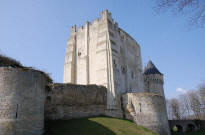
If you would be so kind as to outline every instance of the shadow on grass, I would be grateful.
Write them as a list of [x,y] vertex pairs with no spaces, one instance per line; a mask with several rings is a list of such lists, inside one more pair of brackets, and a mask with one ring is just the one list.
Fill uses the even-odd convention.
[[205,135],[205,129],[201,129],[201,130],[194,132],[187,132],[183,133],[177,132],[173,132],[172,135]]
[[106,127],[100,124],[90,120],[88,118],[85,118],[81,119],[73,119],[68,121],[64,120],[48,121],[45,122],[45,134],[43,135],[116,135],[116,134]]

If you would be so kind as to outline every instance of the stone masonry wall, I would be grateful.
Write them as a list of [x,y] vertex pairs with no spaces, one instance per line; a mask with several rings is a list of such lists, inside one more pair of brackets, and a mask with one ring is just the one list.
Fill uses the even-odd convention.
[[47,120],[62,119],[69,119],[74,118],[89,117],[96,116],[105,115],[107,90],[106,88],[102,86],[92,85],[81,85],[67,84],[63,84],[57,83],[59,84],[54,84],[51,86],[51,90],[48,95],[47,98],[45,106],[45,116]]
[[163,86],[164,82],[163,75],[157,74],[152,74],[148,75],[143,75],[144,79],[144,88],[145,92],[155,93],[156,94],[160,95],[164,97],[164,90]]
[[128,93],[121,96],[123,97],[123,101],[125,118],[132,120],[136,123],[136,124],[141,125],[162,135],[170,135],[169,127],[168,122],[166,108],[165,102],[163,97],[155,94],[149,93]]
[[16,68],[0,67],[0,135],[40,135],[43,133],[44,123],[44,111],[45,93],[45,89],[47,82],[45,75],[38,71],[31,69]]

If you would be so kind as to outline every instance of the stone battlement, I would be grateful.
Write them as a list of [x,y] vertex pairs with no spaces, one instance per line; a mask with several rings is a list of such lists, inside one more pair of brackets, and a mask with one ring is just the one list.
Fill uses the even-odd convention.
[[139,46],[135,39],[132,38],[129,34],[119,27],[118,28],[118,23],[114,21],[113,17],[112,19],[112,14],[107,10],[104,11],[100,13],[100,18],[98,18],[90,22],[88,20],[85,24],[85,25],[77,27],[76,25],[72,26],[70,29],[70,34],[73,35],[76,33],[80,33],[85,31],[84,30],[88,27],[93,27],[100,24],[105,23],[108,25],[113,25],[114,29],[115,28],[114,30],[118,31],[118,32],[122,38],[124,36],[131,38],[130,39],[136,42],[138,46]]
[[70,31],[71,35],[75,33],[78,33],[84,31],[87,26],[88,23],[89,27],[92,27],[99,24],[100,23],[102,23],[106,21],[107,20],[108,20],[112,23],[117,27],[118,27],[118,23],[113,20],[111,13],[107,10],[104,11],[100,13],[100,18],[98,18],[90,22],[88,20],[85,24],[85,25],[77,27],[75,26],[77,25],[71,26]]

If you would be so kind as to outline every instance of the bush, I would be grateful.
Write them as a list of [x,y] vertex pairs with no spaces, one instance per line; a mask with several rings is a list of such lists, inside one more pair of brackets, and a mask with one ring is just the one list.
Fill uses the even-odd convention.
[[20,62],[15,60],[11,58],[6,56],[0,55],[0,67],[22,67],[22,66]]

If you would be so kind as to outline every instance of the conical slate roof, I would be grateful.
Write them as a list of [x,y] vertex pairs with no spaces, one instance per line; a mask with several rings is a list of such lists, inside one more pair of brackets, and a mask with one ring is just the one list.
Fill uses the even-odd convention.
[[164,75],[160,72],[159,71],[156,67],[152,62],[151,60],[150,60],[144,70],[144,74],[147,75],[153,74],[157,74]]

